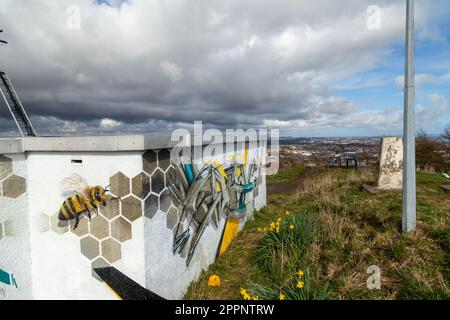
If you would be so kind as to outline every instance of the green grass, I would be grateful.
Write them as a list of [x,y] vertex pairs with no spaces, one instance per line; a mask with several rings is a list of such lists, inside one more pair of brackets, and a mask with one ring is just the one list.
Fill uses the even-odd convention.
[[[247,224],[231,245],[230,249],[202,274],[199,280],[191,285],[186,295],[186,299],[242,299],[239,289],[244,288],[253,296],[257,296],[261,299],[277,299],[281,293],[291,300],[314,299],[450,299],[450,196],[438,187],[448,181],[437,174],[419,173],[417,177],[418,186],[425,191],[417,194],[417,231],[410,234],[401,233],[402,196],[400,192],[383,192],[371,194],[361,189],[361,184],[375,181],[374,172],[362,169],[356,172],[351,170],[328,170],[324,168],[322,172],[309,176],[302,175],[305,192],[301,194],[268,194],[268,205],[255,214],[255,219]],[[380,266],[382,278],[381,290],[369,290],[365,284],[369,275],[365,272],[370,265]],[[222,286],[215,288],[207,287],[207,278],[216,273],[222,280]],[[280,218],[280,231],[260,232]],[[282,171],[270,181],[286,181],[286,171]],[[297,288],[298,281],[304,281],[303,289]],[[300,277],[296,274],[300,269],[304,271],[304,276]],[[304,169],[289,170],[298,174]],[[289,229],[291,224],[295,226],[294,230]]]
[[303,167],[294,167],[292,168],[280,170],[278,174],[277,175],[269,176],[267,178],[267,183],[275,184],[282,183],[286,183],[294,181],[303,173],[305,172],[305,168]]

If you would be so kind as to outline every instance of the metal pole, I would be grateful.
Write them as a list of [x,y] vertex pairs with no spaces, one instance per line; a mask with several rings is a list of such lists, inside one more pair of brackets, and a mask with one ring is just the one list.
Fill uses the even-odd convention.
[[404,146],[403,151],[404,157],[403,180],[403,203],[402,226],[403,232],[410,232],[416,230],[416,175],[415,152],[415,74],[414,51],[414,0],[407,0],[406,37],[405,64],[404,112],[404,125],[403,142]]

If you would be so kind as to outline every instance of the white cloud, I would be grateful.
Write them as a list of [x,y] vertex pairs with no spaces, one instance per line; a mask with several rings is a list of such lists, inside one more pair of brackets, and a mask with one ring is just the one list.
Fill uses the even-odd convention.
[[[423,74],[416,74],[415,77],[415,83],[418,87],[430,84],[441,84],[445,82],[450,81],[450,73],[445,74],[441,76],[438,76],[426,73],[421,73]],[[395,78],[395,83],[399,88],[403,88],[404,86],[404,75],[400,75]]]
[[118,121],[111,119],[105,118],[100,121],[100,127],[103,129],[113,129],[120,126],[122,123]]

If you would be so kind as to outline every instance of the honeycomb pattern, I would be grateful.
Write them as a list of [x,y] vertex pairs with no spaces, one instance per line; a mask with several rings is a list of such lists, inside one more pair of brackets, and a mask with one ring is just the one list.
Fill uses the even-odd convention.
[[142,217],[142,208],[141,201],[136,198],[132,196],[130,196],[122,200],[122,215],[128,219],[129,221],[133,222],[139,218]]
[[108,239],[103,241],[102,240],[101,247],[102,255],[105,259],[111,263],[113,263],[121,259],[121,248],[120,243],[119,243],[115,240],[111,238]]
[[2,192],[1,192],[0,196],[6,197],[14,199],[26,193],[26,179],[13,173],[13,163],[12,159],[2,155],[0,155],[0,178],[1,188]]
[[107,206],[99,208],[100,213],[108,220],[112,220],[120,214],[120,200],[116,199],[109,194],[106,196]]
[[157,155],[158,153],[152,150],[148,150],[143,156],[143,164],[144,172],[150,176],[157,167],[157,163],[158,159]]
[[111,234],[113,238],[119,240],[117,241],[123,242],[131,239],[132,237],[132,225],[122,217],[120,217],[111,222]]
[[164,150],[159,151],[158,156],[158,166],[164,171],[166,171],[169,167],[171,163],[170,160],[170,151],[166,149],[162,149]]
[[165,187],[165,177],[164,172],[160,169],[159,168],[152,174],[151,179],[151,186],[152,192],[159,195],[164,189]]
[[81,248],[81,253],[90,260],[94,259],[100,255],[99,242],[99,241],[90,236],[88,236],[80,240]]
[[[39,214],[36,219],[39,231],[44,232],[51,231],[61,235],[68,233],[79,237],[81,254],[89,260],[92,268],[104,267],[119,261],[122,256],[121,248],[123,243],[132,239],[133,233],[133,223],[144,217],[153,218],[160,208],[167,213],[172,205],[171,197],[165,183],[165,176],[170,168],[170,153],[167,149],[160,151],[148,151],[143,156],[143,165],[144,171],[132,178],[128,177],[122,172],[117,172],[109,178],[111,192],[107,195],[107,206],[99,208],[98,216],[93,212],[91,222],[84,214],[80,219],[79,227],[73,231],[74,221],[64,222],[58,220],[58,213],[49,218],[46,214]],[[178,210],[173,206],[171,218],[167,217],[167,224],[169,229],[173,229],[178,219]],[[93,277],[102,281],[93,271]],[[154,182],[155,189],[150,188]],[[163,168],[158,167],[159,162]]]
[[143,172],[138,175],[132,179],[132,193],[137,197],[141,199],[145,199],[150,192],[150,180],[148,176]]
[[110,187],[111,193],[112,193],[119,197],[123,197],[129,194],[130,192],[130,179],[121,172],[118,172],[118,173],[111,177],[110,180]]

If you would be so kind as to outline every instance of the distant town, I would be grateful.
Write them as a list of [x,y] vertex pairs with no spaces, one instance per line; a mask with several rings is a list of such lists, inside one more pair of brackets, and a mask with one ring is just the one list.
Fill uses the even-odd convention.
[[282,137],[280,140],[280,167],[284,168],[299,164],[310,166],[323,165],[328,164],[330,157],[347,152],[355,152],[360,166],[367,166],[376,165],[379,155],[380,137],[316,137],[312,138],[298,137]]

